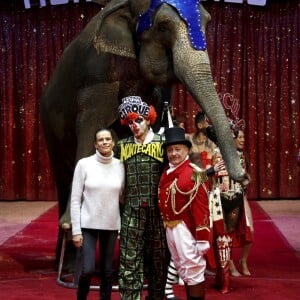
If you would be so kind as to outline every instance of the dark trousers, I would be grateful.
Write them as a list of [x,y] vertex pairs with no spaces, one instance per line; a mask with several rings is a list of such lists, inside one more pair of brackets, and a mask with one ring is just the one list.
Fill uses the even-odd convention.
[[100,294],[100,300],[110,300],[111,298],[113,266],[114,254],[116,242],[118,234],[118,230],[104,230],[86,229],[82,229],[83,238],[82,255],[82,271],[79,280],[77,294],[77,300],[86,300],[89,290],[92,277],[95,270],[95,266],[96,248],[97,242],[99,239],[100,269],[100,277],[101,281]]

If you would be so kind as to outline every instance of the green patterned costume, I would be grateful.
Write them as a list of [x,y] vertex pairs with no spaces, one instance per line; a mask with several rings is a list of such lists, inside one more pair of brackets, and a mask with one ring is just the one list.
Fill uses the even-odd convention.
[[142,298],[142,291],[145,277],[147,279],[148,289],[148,300],[160,300],[164,299],[164,291],[167,274],[167,268],[169,260],[169,254],[166,241],[165,231],[159,209],[157,196],[159,179],[163,168],[163,150],[161,146],[163,141],[160,135],[155,134],[151,142],[147,144],[136,144],[132,136],[126,139],[119,141],[118,145],[117,156],[124,162],[126,173],[126,189],[124,209],[121,222],[120,249],[119,287],[122,300],[138,300]]

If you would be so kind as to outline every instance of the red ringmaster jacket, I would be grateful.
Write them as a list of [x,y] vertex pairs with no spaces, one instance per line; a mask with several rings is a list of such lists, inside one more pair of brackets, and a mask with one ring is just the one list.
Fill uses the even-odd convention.
[[[172,221],[180,220],[184,221],[190,231],[196,240],[210,240],[210,234],[209,205],[207,193],[204,184],[200,184],[195,194],[193,193],[194,198],[191,203],[181,212],[182,208],[190,201],[191,201],[190,194],[185,194],[193,189],[195,185],[195,181],[193,178],[193,173],[194,169],[191,164],[191,161],[188,159],[181,165],[167,176],[167,171],[168,167],[165,169],[161,177],[159,185],[159,206],[163,220],[167,223],[172,223]],[[175,202],[173,198],[173,208],[172,205],[172,185],[174,193],[176,190],[175,199]],[[174,179],[176,182],[177,188],[174,188]]]

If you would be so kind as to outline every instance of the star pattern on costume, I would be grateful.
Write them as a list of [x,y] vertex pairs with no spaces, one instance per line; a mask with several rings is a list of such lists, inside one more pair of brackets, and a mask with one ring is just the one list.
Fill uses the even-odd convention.
[[211,210],[211,216],[213,220],[214,221],[218,221],[222,219],[223,219],[222,207],[221,204],[220,193],[219,189],[215,189],[211,195],[211,202],[210,206]]

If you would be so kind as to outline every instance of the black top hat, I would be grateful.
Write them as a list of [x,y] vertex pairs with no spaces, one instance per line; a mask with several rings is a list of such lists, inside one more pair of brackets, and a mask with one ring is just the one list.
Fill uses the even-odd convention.
[[187,146],[189,148],[193,147],[192,146],[191,142],[185,138],[185,132],[183,128],[179,127],[173,127],[169,128],[166,128],[164,132],[165,134],[165,141],[163,145],[163,148],[165,148],[168,146],[176,144],[183,144]]

